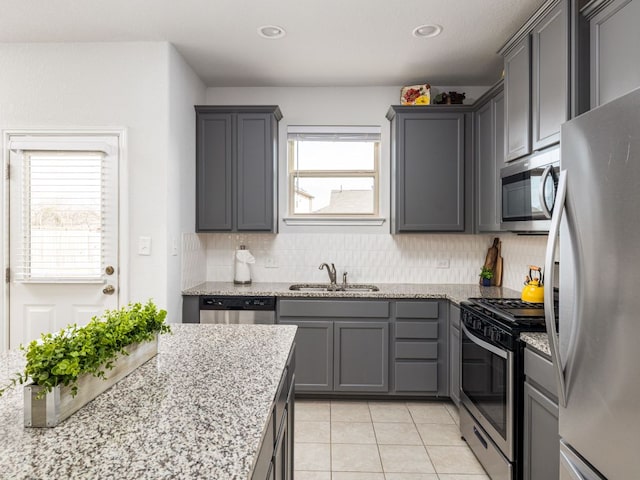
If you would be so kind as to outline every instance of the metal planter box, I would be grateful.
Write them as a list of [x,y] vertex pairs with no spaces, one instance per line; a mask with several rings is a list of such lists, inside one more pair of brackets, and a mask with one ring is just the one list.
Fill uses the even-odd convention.
[[106,380],[86,373],[78,378],[78,392],[74,398],[71,394],[71,387],[61,386],[56,387],[39,400],[36,396],[44,388],[34,384],[25,385],[24,390],[24,427],[54,427],[63,421],[92,400],[115,384],[137,368],[155,356],[158,351],[158,339],[157,334],[154,339],[148,342],[129,345],[125,349],[130,355],[119,355],[113,365],[113,369],[105,371]]

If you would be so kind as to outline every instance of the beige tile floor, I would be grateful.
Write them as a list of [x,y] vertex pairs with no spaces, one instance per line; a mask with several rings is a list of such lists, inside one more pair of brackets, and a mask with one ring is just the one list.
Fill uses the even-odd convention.
[[460,439],[458,414],[456,406],[449,402],[364,401],[331,400],[296,400],[295,437],[295,453],[294,464],[296,480],[490,480],[465,443]]

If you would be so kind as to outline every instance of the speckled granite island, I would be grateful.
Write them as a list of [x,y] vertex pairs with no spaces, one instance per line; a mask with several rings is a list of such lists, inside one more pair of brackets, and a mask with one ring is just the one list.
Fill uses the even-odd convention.
[[[173,334],[160,336],[159,354],[54,429],[23,428],[23,396],[21,388],[11,390],[0,398],[0,479],[185,479],[208,478],[219,480],[251,478],[263,437],[273,439],[273,406],[294,340],[296,327],[280,325],[190,325],[172,324]],[[9,377],[24,366],[23,352],[14,351],[0,355],[0,385],[6,384]]]

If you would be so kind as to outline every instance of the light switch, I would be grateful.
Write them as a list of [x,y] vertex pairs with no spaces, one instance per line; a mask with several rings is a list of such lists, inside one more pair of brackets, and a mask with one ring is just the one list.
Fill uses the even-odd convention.
[[139,237],[138,248],[138,254],[147,256],[151,255],[151,237],[145,236],[141,236]]

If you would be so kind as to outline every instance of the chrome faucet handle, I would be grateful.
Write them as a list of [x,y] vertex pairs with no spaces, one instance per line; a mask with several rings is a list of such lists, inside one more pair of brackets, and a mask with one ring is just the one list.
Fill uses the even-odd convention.
[[347,278],[348,272],[344,271],[346,272],[343,272],[343,285],[346,285],[347,283]]

